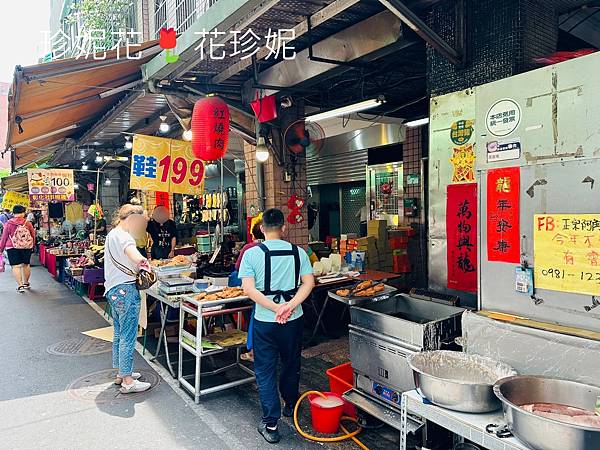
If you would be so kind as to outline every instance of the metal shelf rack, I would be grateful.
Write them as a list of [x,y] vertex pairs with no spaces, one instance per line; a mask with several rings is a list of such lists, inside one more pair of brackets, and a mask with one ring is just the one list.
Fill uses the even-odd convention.
[[[220,349],[202,350],[202,340],[205,330],[204,319],[217,316],[237,314],[237,329],[241,330],[242,312],[252,310],[252,301],[247,297],[239,297],[228,299],[221,299],[213,301],[197,301],[188,295],[180,304],[179,350],[178,371],[178,384],[193,395],[195,403],[199,403],[201,396],[249,383],[254,382],[255,378],[253,371],[241,363],[240,356],[240,350],[243,345],[230,346]],[[236,380],[209,387],[202,388],[202,379],[207,376],[219,374],[235,368],[240,369],[248,376]],[[233,350],[235,351],[235,362],[207,372],[202,372],[202,359]],[[184,351],[193,355],[195,359],[194,373],[189,375],[183,375],[183,361]],[[194,335],[184,329],[186,315],[197,318],[196,334]],[[183,341],[185,337],[195,343],[195,348]],[[215,307],[223,308],[215,311]]]
[[513,437],[507,438],[499,438],[495,434],[487,433],[485,429],[488,424],[504,424],[505,420],[501,410],[490,413],[480,414],[472,414],[453,411],[430,404],[426,404],[416,390],[412,390],[402,393],[401,414],[401,423],[400,450],[406,450],[407,435],[409,431],[407,426],[409,414],[418,416],[423,419],[433,422],[457,435],[466,439],[486,449],[495,450],[532,450]]

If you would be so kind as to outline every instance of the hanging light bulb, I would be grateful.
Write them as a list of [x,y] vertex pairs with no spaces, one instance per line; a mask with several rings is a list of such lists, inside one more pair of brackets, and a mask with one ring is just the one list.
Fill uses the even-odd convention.
[[266,145],[264,137],[262,137],[262,136],[258,138],[256,147],[255,149],[257,162],[258,161],[262,163],[266,162],[269,158],[270,154],[268,149]]
[[79,189],[79,184],[75,183],[74,185],[74,189],[77,190]]
[[96,153],[95,163],[99,164],[103,162],[103,157],[98,153]]
[[160,116],[161,122],[161,123],[159,126],[159,131],[164,134],[168,133],[170,129],[170,125],[166,122],[167,116]]
[[131,141],[129,136],[126,136],[125,138],[126,140],[125,145],[125,149],[129,149],[128,150],[132,149],[133,145],[132,141]]
[[192,141],[192,131],[190,128],[189,130],[185,130],[182,134],[182,138],[186,141]]
[[111,184],[111,182],[110,178],[106,178],[104,182],[105,186],[110,186]]
[[86,171],[87,169],[88,171],[89,166],[84,162],[82,165],[82,170]]

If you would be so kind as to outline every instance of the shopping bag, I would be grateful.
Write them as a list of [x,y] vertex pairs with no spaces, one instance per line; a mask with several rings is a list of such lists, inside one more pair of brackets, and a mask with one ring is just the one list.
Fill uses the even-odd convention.
[[1,252],[0,254],[0,272],[5,272],[5,263],[4,256]]

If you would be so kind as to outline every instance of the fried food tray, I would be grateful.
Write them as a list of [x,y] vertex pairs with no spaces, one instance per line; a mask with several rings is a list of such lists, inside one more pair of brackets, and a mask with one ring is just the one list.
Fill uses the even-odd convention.
[[361,305],[367,303],[375,302],[385,300],[389,298],[396,292],[397,292],[397,288],[388,285],[384,285],[384,290],[377,293],[377,295],[369,297],[354,297],[356,296],[344,297],[335,293],[342,288],[337,288],[333,290],[328,291],[328,296],[331,298],[351,306]]

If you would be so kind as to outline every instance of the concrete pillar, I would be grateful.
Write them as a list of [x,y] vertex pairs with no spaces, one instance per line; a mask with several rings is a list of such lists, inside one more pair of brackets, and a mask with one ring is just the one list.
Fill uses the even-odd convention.
[[[286,182],[284,178],[285,172],[272,155],[263,165],[265,197],[264,201],[265,209],[276,208],[281,209],[286,217],[291,213],[287,205],[288,199],[294,194],[306,200],[306,168],[304,163],[296,165],[296,178],[294,183]],[[253,206],[257,207],[260,203],[257,186],[257,164],[254,146],[244,143],[244,150],[246,165],[246,173],[245,200],[247,211]],[[309,241],[307,208],[305,205],[301,211],[305,219],[301,224],[287,224],[286,239],[299,246],[306,247]]]

